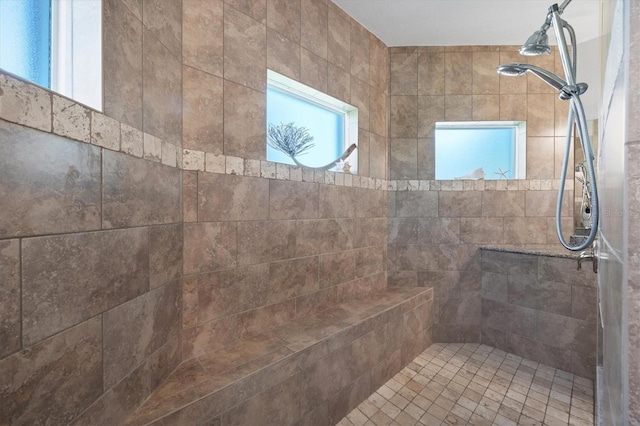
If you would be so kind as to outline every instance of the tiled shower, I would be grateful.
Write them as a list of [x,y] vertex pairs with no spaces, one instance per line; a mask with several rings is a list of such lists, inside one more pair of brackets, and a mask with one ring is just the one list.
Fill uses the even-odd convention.
[[[389,47],[329,0],[103,0],[103,112],[95,111],[1,71],[0,77],[0,424],[336,424],[384,386],[395,386],[398,371],[430,380],[428,350],[454,363],[459,359],[499,360],[517,376],[516,358],[526,374],[535,362],[547,376],[553,369],[561,380],[575,376],[579,387],[595,381],[597,360],[597,279],[590,269],[575,272],[575,259],[560,253],[554,232],[554,214],[565,128],[566,105],[545,86],[531,77],[505,78],[494,72],[499,63],[519,61],[516,46]],[[267,162],[265,155],[265,69],[271,69],[359,108],[358,175],[320,171]],[[433,124],[443,120],[527,120],[527,181],[435,181]],[[635,390],[633,304],[629,303],[629,420],[633,425]],[[561,67],[556,53],[530,62],[551,70]],[[637,62],[637,30],[632,22],[629,61]],[[628,206],[632,209],[633,167],[627,166]],[[628,261],[633,262],[634,235],[627,235]],[[639,16],[638,3],[633,0],[625,16]],[[562,220],[568,234],[574,223],[569,215]],[[629,123],[637,100],[630,95]],[[632,295],[633,266],[626,273]],[[630,82],[626,92],[637,96],[638,89]],[[638,141],[630,125],[627,141]],[[565,199],[573,199],[573,186],[568,187]]]

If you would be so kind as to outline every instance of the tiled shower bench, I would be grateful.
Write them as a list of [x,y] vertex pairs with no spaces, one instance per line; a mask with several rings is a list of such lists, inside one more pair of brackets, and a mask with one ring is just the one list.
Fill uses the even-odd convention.
[[200,357],[183,362],[137,411],[127,419],[126,425],[282,425],[289,424],[312,425],[327,425],[336,423],[431,344],[431,336],[433,292],[431,288],[399,288],[373,294],[366,298],[344,302],[327,310],[241,341]]

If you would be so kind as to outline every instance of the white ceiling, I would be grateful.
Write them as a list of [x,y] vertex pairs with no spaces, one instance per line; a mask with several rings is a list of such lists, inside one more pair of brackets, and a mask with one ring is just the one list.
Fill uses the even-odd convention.
[[[390,46],[497,45],[521,45],[536,30],[543,24],[549,7],[555,0],[332,0],[350,15]],[[600,28],[600,0],[574,0],[567,7],[562,17],[574,27],[579,43],[599,37]],[[549,33],[551,43],[556,44],[552,29]]]

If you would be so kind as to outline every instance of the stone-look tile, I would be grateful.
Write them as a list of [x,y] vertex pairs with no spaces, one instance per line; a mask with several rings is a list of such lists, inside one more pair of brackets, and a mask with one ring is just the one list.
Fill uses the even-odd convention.
[[373,90],[378,90],[382,92],[387,96],[389,92],[389,85],[390,77],[389,68],[390,64],[389,57],[389,51],[386,45],[378,38],[374,35],[370,33],[370,84]]
[[182,195],[183,199],[182,203],[183,211],[183,222],[197,222],[198,206],[198,175],[196,171],[182,171]]
[[576,286],[596,287],[596,276],[590,268],[586,267],[579,271],[576,270],[576,263],[575,259],[571,259],[552,257],[540,257],[538,264],[538,279],[559,282]]
[[433,271],[438,269],[438,258],[440,254],[439,246],[435,245],[412,245],[404,246],[398,245],[396,248],[396,252],[394,262],[399,270]]
[[472,119],[480,121],[496,121],[500,119],[500,99],[499,95],[474,95],[472,98]]
[[527,97],[527,136],[554,136],[555,127],[554,116],[554,105],[556,97],[554,94],[535,94],[529,93]]
[[388,104],[389,100],[384,91],[374,86],[370,86],[370,97],[369,101],[370,117],[369,116],[370,122],[369,128],[372,133],[385,137],[388,135]]
[[178,222],[180,218],[180,170],[166,166],[142,160],[119,153],[104,150],[103,157],[103,228],[113,228]]
[[435,126],[436,122],[443,121],[445,120],[445,96],[418,96],[418,136],[431,138],[435,137]]
[[57,95],[53,93],[53,132],[59,135],[88,143],[90,142],[90,133],[91,115],[89,110],[80,104]]
[[[557,191],[526,191],[526,216],[543,217],[555,217],[558,195]],[[570,208],[571,198],[567,193],[564,197],[562,206],[563,216],[572,215],[572,211]]]
[[[519,95],[500,95],[500,120],[507,120],[522,121],[526,120],[526,114],[527,94],[521,94]],[[528,174],[526,178],[531,179]]]
[[370,78],[370,45],[369,32],[361,25],[354,20],[352,20],[351,25],[350,47],[351,55],[351,74],[360,80],[369,84]]
[[159,138],[144,132],[143,139],[143,155],[144,159],[152,161],[158,163],[162,163],[162,147],[163,141]]
[[265,144],[266,136],[266,99],[264,93],[235,84],[229,81],[224,81],[224,154],[242,158],[261,160],[266,160],[266,148]]
[[[418,240],[418,219],[414,218],[389,218],[388,223],[388,240],[389,244],[416,244]],[[431,234],[428,230],[424,234]],[[458,235],[459,233],[459,223],[458,225]],[[426,244],[429,241],[425,241]]]
[[355,194],[356,192],[354,188],[326,185],[320,185],[319,190],[319,217],[324,219],[337,218],[351,218],[355,217],[356,207],[356,199]]
[[296,249],[296,226],[295,221],[253,221],[249,222],[239,222],[237,231],[238,245],[238,265],[244,265],[256,264],[291,258],[294,257]]
[[168,141],[180,143],[182,134],[182,67],[179,59],[170,52],[149,30],[144,29],[143,42],[144,53],[143,58],[143,108],[144,132]]
[[[302,83],[306,85],[322,92],[326,92],[328,83],[327,79],[328,75],[328,65],[327,60],[303,48],[301,51],[301,57],[300,61],[301,75],[300,79]],[[358,114],[362,114],[360,110]]]
[[143,103],[142,93],[143,87],[143,29],[141,7],[136,17],[120,0],[109,0],[104,2],[104,12],[103,23],[104,32],[103,53],[103,68],[110,71],[104,73],[103,83],[104,105],[104,113],[117,120],[138,129],[142,129]]
[[357,148],[358,152],[358,174],[362,177],[369,176],[369,170],[370,166],[369,162],[370,158],[370,132],[359,128]]
[[179,279],[182,275],[183,251],[183,228],[181,224],[155,226],[149,228],[149,284],[150,288],[155,288]]
[[296,311],[296,302],[294,298],[286,301],[273,304],[249,311],[244,312],[238,315],[238,335],[240,339],[255,336],[266,330],[289,323],[295,319]]
[[327,41],[328,53],[327,57],[328,61],[345,71],[350,72],[351,67],[350,62],[350,37],[351,27],[349,18],[344,16],[333,7],[328,7],[328,39]]
[[198,220],[203,221],[225,221],[248,220],[258,220],[267,219],[269,210],[269,181],[265,179],[232,175],[224,175],[209,173],[199,173],[198,178]]
[[386,255],[385,246],[376,246],[357,250],[356,253],[356,267],[355,271],[358,278],[364,277],[383,272],[386,262],[385,257]]
[[369,154],[369,173],[371,177],[378,179],[386,179],[387,167],[387,139],[374,133],[370,133]]
[[418,175],[417,152],[418,139],[412,139],[403,138],[399,139],[390,139],[390,169],[389,171],[391,179],[417,179]]
[[467,270],[480,271],[480,257],[476,246],[464,244],[441,244],[439,247],[439,260],[438,258],[439,269],[444,270],[448,270],[465,271]]
[[182,0],[143,0],[143,22],[145,26],[174,56],[181,57],[182,25]]
[[485,299],[482,302],[483,327],[489,328],[528,338],[532,338],[536,331],[536,311],[531,309],[505,303],[501,303]]
[[301,4],[300,0],[267,0],[267,26],[272,29],[283,35],[297,44],[300,44],[301,14]]
[[236,341],[237,339],[237,316],[233,315],[209,322],[208,322],[189,328],[183,329],[183,360],[187,360],[192,358],[201,356],[219,349]]
[[500,252],[488,250],[483,250],[482,255],[482,267],[483,271],[489,271],[509,275],[535,277],[537,276],[538,262],[538,256],[507,252]]
[[571,316],[575,318],[587,321],[594,322],[596,321],[597,313],[597,290],[593,288],[577,286],[572,286]]
[[418,55],[415,51],[410,53],[396,53],[390,54],[390,95],[418,95]]
[[15,424],[42,424],[48,422],[59,424],[67,424],[86,409],[102,392],[103,387],[102,372],[102,322],[100,317],[96,317],[63,332],[32,347],[0,361],[0,379],[4,386],[0,394],[0,418]]
[[359,218],[371,218],[384,216],[385,206],[384,192],[379,190],[360,188],[355,188],[355,202],[357,207],[355,210],[355,216]]
[[525,216],[525,191],[484,191],[482,194],[482,215],[486,217],[502,217]]
[[324,288],[350,281],[355,278],[356,258],[354,250],[353,251],[340,252],[324,255],[319,257],[318,270],[318,283],[320,288]]
[[118,121],[94,111],[91,114],[91,143],[95,145],[116,151],[120,151],[120,124]]
[[194,327],[197,323],[197,308],[198,304],[197,295],[197,275],[183,277],[182,292],[182,326],[183,330],[189,327]]
[[26,125],[32,128],[45,131],[50,132],[52,119],[51,93],[32,84],[21,81],[5,74],[0,74],[0,118],[15,123]]
[[417,224],[418,229],[417,240],[418,244],[458,244],[460,241],[460,219],[456,218],[445,218],[431,217],[418,219]]
[[267,0],[225,0],[225,3],[229,4],[243,13],[264,24],[266,24],[267,10],[266,4]]
[[308,257],[271,263],[269,266],[269,288],[267,298],[267,303],[273,303],[289,299],[298,296],[310,293],[318,290],[318,257]]
[[223,79],[185,66],[183,70],[183,139],[182,146],[186,149],[191,149],[219,155],[223,153]]
[[295,80],[300,80],[301,72],[301,49],[299,45],[291,41],[281,34],[269,28],[267,30],[267,68]]
[[467,325],[474,326],[480,323],[482,315],[481,308],[482,301],[478,295],[473,294],[462,298],[447,298],[441,301],[439,305],[439,324],[446,324]]
[[323,290],[305,295],[296,298],[296,317],[299,318],[305,317],[320,311],[326,310],[338,304],[338,287],[334,286],[335,287],[329,287]]
[[443,95],[445,92],[445,69],[444,54],[435,52],[431,53],[422,53],[418,53],[418,95]]
[[[312,183],[287,181],[269,180],[269,219],[312,219],[318,217],[318,207],[319,193],[318,184]],[[325,188],[333,188],[329,186]]]
[[363,129],[369,130],[370,115],[369,110],[369,96],[370,88],[367,82],[365,82],[353,77],[351,79],[351,104],[358,108],[358,126]]
[[438,216],[443,217],[478,217],[482,216],[482,200],[483,192],[455,191],[450,192],[439,192],[438,203]]
[[300,45],[321,57],[327,59],[328,20],[328,9],[326,1],[322,0],[301,0],[300,9],[301,7],[301,30]]
[[225,4],[224,11],[224,78],[249,88],[263,92],[266,85],[266,57],[267,47],[265,26],[246,15]]
[[94,147],[6,122],[0,120],[0,177],[4,189],[0,195],[0,202],[3,212],[0,218],[0,238],[100,229],[100,150]]
[[[529,94],[548,93],[557,95],[557,91],[552,87],[536,76],[528,73],[526,76],[527,84],[527,91]],[[550,70],[554,70],[554,57],[557,56],[553,54],[551,55],[541,55],[528,57],[526,62],[544,69]],[[558,75],[564,76],[564,72],[560,69],[556,69]]]
[[504,240],[505,244],[546,244],[547,242],[546,232],[548,224],[547,218],[535,217],[506,217],[504,220]]
[[200,275],[198,279],[198,322],[201,323],[232,314],[264,305],[269,291],[269,265],[264,264],[226,270]]
[[445,97],[445,121],[463,121],[472,119],[472,105],[473,97],[470,95],[449,95]]
[[178,152],[179,148],[172,144],[162,140],[161,147],[161,160],[162,164],[167,166],[174,167],[178,167]]
[[184,65],[221,77],[223,76],[223,39],[224,35],[223,24],[223,0],[182,0],[182,14],[183,18],[182,39],[182,57]]
[[473,77],[473,56],[471,52],[452,52],[445,53],[444,64],[445,90],[445,94],[454,95],[471,94],[473,89],[472,85]]
[[[508,95],[521,94],[527,94],[527,78],[499,75],[500,94]],[[515,51],[506,51],[501,48],[499,60],[500,64],[511,63],[522,63],[522,57],[517,50]]]
[[534,339],[542,343],[554,347],[566,350],[572,350],[584,354],[594,353],[596,349],[596,341],[595,324],[560,315],[544,312],[539,312],[536,316],[536,330]]
[[572,309],[572,289],[570,285],[548,281],[539,281],[533,278],[509,276],[509,281],[508,302],[520,306],[532,308],[537,310],[559,314],[559,315],[570,316]]
[[390,137],[395,138],[405,138],[418,137],[417,108],[418,96],[390,96]]
[[0,241],[0,280],[3,284],[0,288],[0,339],[3,343],[0,349],[0,360],[12,353],[21,349],[21,326],[20,321],[21,315],[20,284],[21,280],[20,273],[20,242],[17,240],[4,240]]
[[148,290],[149,266],[148,231],[143,228],[131,229],[35,238],[23,240],[22,290],[23,342],[27,345],[32,344],[133,298]]
[[508,275],[500,274],[486,271],[482,271],[482,288],[481,293],[482,299],[492,300],[498,302],[507,303],[508,299]]
[[339,67],[331,63],[328,63],[327,94],[345,102],[350,102],[351,90],[350,86],[351,82],[350,74]]
[[503,218],[463,218],[461,220],[461,241],[465,243],[478,244],[498,244],[504,241]]
[[425,138],[423,139],[418,139],[418,155],[417,159],[418,165],[418,179],[423,180],[435,180],[435,138]]
[[296,222],[296,256],[307,256],[345,250],[353,248],[353,241],[355,229],[355,223],[351,220],[305,220]]
[[184,266],[185,274],[198,273],[230,268],[236,266],[237,247],[236,236],[236,224],[225,222],[202,222],[198,223],[184,224]]
[[180,350],[178,336],[172,338],[119,383],[108,391],[70,424],[80,426],[90,424],[124,424],[128,415],[134,411],[156,388],[178,365],[180,361]]
[[496,69],[500,64],[499,52],[475,52],[472,54],[473,68],[473,86],[472,90],[473,94],[499,94],[499,75],[496,71]]
[[438,217],[438,207],[439,203],[438,198],[438,193],[434,191],[404,191],[396,193],[396,204],[397,216],[402,217]]
[[163,345],[172,336],[178,333],[180,326],[180,312],[181,298],[179,282],[175,282],[154,290],[109,311],[104,314],[104,382],[105,388],[110,388],[126,376],[147,357]]
[[143,133],[139,130],[127,125],[128,124],[121,123],[120,129],[121,133],[120,140],[121,138],[121,151],[127,154],[132,155],[139,158],[143,157],[144,153],[143,137]]

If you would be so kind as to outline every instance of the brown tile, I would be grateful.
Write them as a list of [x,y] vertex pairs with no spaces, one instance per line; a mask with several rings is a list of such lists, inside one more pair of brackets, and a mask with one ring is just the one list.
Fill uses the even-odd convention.
[[109,388],[117,383],[153,352],[159,348],[172,336],[177,334],[181,326],[180,321],[180,312],[181,298],[179,280],[175,282],[152,291],[117,307],[105,313],[103,326],[104,332],[104,372],[105,388]]
[[437,245],[410,245],[406,246],[402,245],[398,245],[396,249],[395,258],[395,265],[401,270],[430,271],[438,270],[438,263],[439,249]]
[[368,85],[370,78],[370,45],[369,32],[361,25],[356,21],[352,19],[351,24],[350,49],[351,63],[351,74]]
[[536,311],[531,309],[484,299],[482,305],[483,327],[490,328],[501,331],[507,332],[507,338],[512,335],[517,335],[523,337],[529,338],[533,337],[536,332]]
[[385,260],[385,246],[378,246],[376,247],[372,247],[356,250],[356,267],[355,271],[357,277],[363,277],[382,272],[384,270]]
[[444,95],[445,91],[445,72],[444,53],[433,52],[433,53],[422,52],[418,54],[418,95]]
[[499,75],[496,70],[497,66],[500,65],[499,52],[475,52],[472,54],[473,68],[473,94],[480,95],[495,94],[499,94]]
[[328,51],[327,59],[331,63],[346,71],[350,71],[350,20],[341,14],[333,7],[329,7],[328,12],[328,39],[327,43]]
[[181,53],[182,27],[182,0],[172,0],[168,1],[158,0],[145,0],[143,3],[143,22],[146,28],[163,43],[163,45],[169,49],[173,55],[179,57]]
[[[388,238],[389,244],[416,244],[418,240],[419,227],[419,223],[418,219],[409,217],[410,218],[389,218],[388,223]],[[426,243],[429,241],[424,241],[420,238],[420,242]],[[459,234],[459,224],[457,233]],[[429,225],[424,225],[428,228],[429,228]]]
[[179,224],[170,225],[156,226],[149,228],[149,284],[150,288],[155,288],[178,279],[182,276],[183,248],[183,227]]
[[482,271],[482,298],[498,302],[507,303],[508,297],[508,279],[507,275],[493,273],[486,271]]
[[299,45],[291,41],[281,34],[269,28],[267,30],[267,68],[277,72],[295,80],[300,80],[301,74],[300,65],[301,67],[301,50]]
[[500,97],[497,95],[473,95],[472,100],[472,116],[473,120],[486,121],[496,121],[500,119]]
[[182,0],[182,14],[183,18],[182,39],[182,56],[184,64],[199,70],[221,77],[223,76],[223,39],[224,35],[223,24],[223,0]]
[[472,119],[472,106],[473,96],[469,95],[449,95],[445,97],[445,121],[463,121]]
[[355,188],[355,197],[356,207],[355,216],[359,218],[371,218],[384,216],[385,209],[386,209],[384,193],[383,191],[363,188]]
[[355,217],[356,203],[355,192],[356,194],[355,188],[329,185],[321,185],[319,191],[319,218],[351,218]]
[[435,137],[435,128],[436,122],[445,121],[445,96],[418,96],[418,136],[431,138]]
[[438,258],[439,269],[444,270],[453,270],[464,271],[469,270],[480,271],[480,257],[476,246],[465,244],[441,244],[439,247],[439,260]]
[[20,273],[20,241],[16,239],[14,240],[6,240],[0,241],[0,282],[4,283],[0,289],[0,340],[4,343],[0,349],[0,359],[5,357],[12,353],[21,349],[21,317],[20,284],[21,280]]
[[266,23],[267,12],[267,8],[266,4],[267,0],[225,0],[225,4],[226,3],[230,5],[237,9],[241,12],[264,24]]
[[301,296],[296,298],[296,317],[299,318],[308,316],[319,311],[325,310],[338,304],[338,294],[337,287],[334,286],[311,294]]
[[550,137],[527,137],[527,179],[553,179],[555,171],[554,139]]
[[566,316],[570,316],[572,304],[571,296],[572,290],[570,285],[548,281],[541,281],[531,278],[509,276],[509,282],[508,303]]
[[238,157],[262,160],[266,160],[266,109],[265,105],[266,101],[264,93],[228,81],[224,81],[224,154]]
[[482,191],[482,215],[490,217],[513,217],[524,216],[525,212],[525,191]]
[[368,131],[370,122],[369,103],[369,95],[370,89],[368,82],[364,82],[352,76],[350,85],[351,87],[351,99],[350,103],[354,106],[358,108],[358,127]]
[[504,219],[504,240],[506,244],[546,244],[547,240],[546,234],[547,224],[546,218],[538,217],[508,217]]
[[354,235],[355,225],[352,220],[331,220],[305,220],[296,222],[296,256],[305,256],[328,253],[352,248]]
[[210,374],[215,375],[232,370],[264,355],[282,348],[283,344],[278,338],[264,334],[261,334],[250,338],[244,339],[227,347],[201,357],[200,360],[203,366]]
[[268,219],[268,202],[269,184],[268,180],[258,178],[208,173],[199,173],[198,178],[198,219],[202,221],[227,221]]
[[445,94],[455,95],[472,94],[473,67],[473,57],[471,52],[452,52],[444,54]]
[[418,133],[417,118],[418,120],[417,109],[418,96],[390,96],[390,137],[395,138],[408,138],[417,137]]
[[104,73],[103,82],[103,98],[104,113],[109,116],[138,129],[142,129],[143,105],[143,27],[140,9],[137,17],[119,0],[109,0],[104,2],[103,28],[104,32],[103,51],[103,67],[110,72]]
[[370,36],[370,84],[373,88],[381,91],[388,96],[390,74],[389,76],[389,51],[386,45],[379,39],[372,34]]
[[423,180],[435,180],[435,138],[425,138],[423,139],[418,139],[418,155],[417,159],[418,165],[418,179]]
[[228,80],[261,92],[265,91],[266,81],[266,27],[248,16],[225,4],[224,11],[224,79]]
[[42,423],[47,421],[67,424],[86,409],[102,392],[103,387],[102,374],[102,341],[101,318],[95,317],[38,344],[22,352],[17,353],[0,361],[0,379],[5,385],[0,396],[0,417],[17,423],[30,424]]
[[[500,95],[500,120],[513,120],[522,121],[526,120],[527,96],[526,94],[521,94],[517,95]],[[530,179],[527,175],[528,180]]]
[[197,275],[191,275],[183,278],[182,291],[182,319],[183,329],[196,325],[197,321],[197,307],[198,303],[197,292]]
[[182,68],[179,59],[170,52],[150,31],[145,28],[143,38],[143,47],[144,51],[143,60],[143,131],[159,138],[179,145],[181,141],[182,127],[181,105],[182,101]]
[[356,259],[354,251],[348,251],[346,252],[340,252],[324,255],[319,257],[318,272],[318,280],[320,288],[330,287],[345,282],[347,282],[355,278]]
[[267,26],[283,35],[297,44],[300,44],[301,14],[301,5],[300,0],[269,0],[267,3]]
[[443,217],[478,217],[482,215],[482,192],[464,192],[454,191],[452,192],[439,192],[438,203],[438,216]]
[[318,257],[302,258],[282,261],[269,264],[269,289],[267,297],[267,303],[272,303],[288,299],[313,292],[318,290]]
[[291,322],[296,317],[296,303],[295,299],[290,299],[283,302],[280,302],[249,311],[244,312],[238,315],[238,334],[239,338],[244,338],[256,335],[266,330]]
[[[381,179],[387,179],[387,155],[388,157],[387,149],[388,143],[386,138],[371,132],[370,136],[369,169],[369,175],[374,178]],[[384,120],[385,124],[386,127],[386,120]]]
[[596,277],[593,273],[590,268],[583,268],[578,272],[575,267],[576,260],[570,259],[544,256],[539,258],[538,269],[538,279],[559,282],[576,286],[596,287]]
[[183,218],[184,222],[197,222],[198,206],[198,171],[182,171],[182,180],[183,214]]
[[235,267],[237,254],[237,228],[236,223],[222,222],[201,222],[199,223],[188,223],[184,224],[184,266],[185,274],[207,272]]
[[354,227],[353,244],[353,248],[365,247],[375,245],[386,245],[387,238],[386,233],[387,224],[386,223],[386,218],[382,217],[372,218],[365,218],[355,221]]
[[322,92],[327,92],[327,79],[328,75],[327,66],[327,60],[305,49],[301,49],[301,82],[309,86]]
[[269,180],[269,195],[269,219],[309,219],[318,217],[318,185],[314,183],[286,181]]
[[[527,78],[523,76],[516,76],[518,77],[511,76],[499,75],[500,94],[510,95],[517,94],[527,94]],[[499,60],[500,64],[511,63],[522,63],[522,56],[516,51],[506,51],[502,48],[500,51]]]
[[577,286],[572,286],[572,292],[571,315],[575,318],[593,322],[596,322],[597,302],[597,293],[596,289],[587,287]]
[[326,1],[308,0],[301,0],[301,32],[300,45],[305,48],[311,51],[322,58],[327,58],[328,16],[328,9]]
[[350,85],[351,79],[350,74],[339,67],[331,63],[328,63],[327,94],[345,102],[350,102],[350,94],[351,90]]
[[504,239],[503,232],[503,218],[461,218],[461,241],[466,243],[481,244],[494,244],[503,243]]
[[185,66],[183,70],[183,148],[202,151],[218,155],[223,153],[223,79]]
[[152,162],[139,159],[120,153],[104,150],[103,155],[103,198],[102,202],[103,210],[103,228],[109,228],[178,222],[180,218],[180,170]]
[[417,179],[418,172],[417,155],[417,148],[418,140],[416,139],[395,138],[390,140],[390,146],[389,150],[390,158],[390,179]]
[[219,349],[232,343],[237,340],[237,316],[233,315],[202,323],[194,327],[187,328],[183,330],[183,342],[182,353],[183,359],[190,359],[194,357],[198,357]]
[[553,94],[535,94],[529,93],[527,97],[527,136],[554,136],[555,125],[554,116],[554,107],[556,96]]
[[40,132],[0,120],[0,178],[5,189],[0,196],[3,212],[0,222],[0,238],[98,229],[100,217],[100,151],[95,147],[66,140],[60,137]]
[[438,217],[438,208],[439,202],[438,197],[438,193],[434,191],[403,191],[396,194],[396,204],[397,216],[402,217]]
[[[553,190],[549,191],[545,190],[546,191],[526,191],[526,216],[535,217],[555,217],[557,204],[558,192]],[[564,216],[570,215],[571,211],[569,206],[572,198],[566,195],[564,197],[562,210]]]
[[275,261],[294,257],[296,249],[296,225],[295,221],[253,221],[251,222],[239,222],[237,231],[238,247],[238,265],[247,265]]
[[143,228],[25,239],[22,246],[23,266],[22,306],[23,312],[23,340],[25,344],[32,344],[139,295],[148,288],[149,255],[147,230]]
[[267,264],[232,269],[200,275],[198,279],[198,323],[215,319],[225,315],[256,308],[265,304],[269,285]]
[[418,229],[417,242],[423,244],[457,244],[460,240],[460,219],[456,218],[424,218],[418,219],[417,225]]
[[415,51],[411,53],[396,53],[390,54],[390,95],[418,95],[418,55]]

